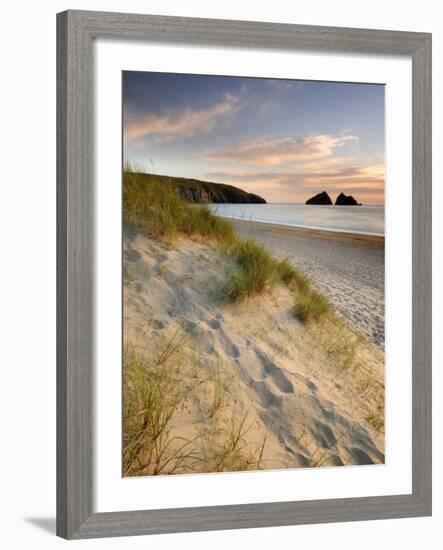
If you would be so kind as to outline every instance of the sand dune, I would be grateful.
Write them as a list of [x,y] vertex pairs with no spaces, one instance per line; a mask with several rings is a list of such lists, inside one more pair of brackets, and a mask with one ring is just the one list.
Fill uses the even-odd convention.
[[[230,265],[225,256],[208,245],[188,240],[180,240],[172,246],[149,239],[126,227],[124,237],[124,346],[146,356],[155,354],[164,342],[174,338],[179,330],[185,335],[181,342],[181,371],[184,382],[197,379],[173,419],[172,430],[178,435],[198,440],[200,434],[216,438],[221,426],[247,415],[247,440],[252,447],[266,438],[263,457],[263,468],[283,468],[384,463],[384,433],[376,419],[383,419],[384,411],[383,351],[369,343],[363,343],[358,351],[365,356],[365,368],[345,369],[317,343],[316,334],[306,329],[291,312],[292,299],[288,291],[282,288],[240,304],[221,304],[218,293]],[[215,385],[207,382],[214,379],[214,372],[221,381],[222,395],[215,414],[213,409]]]

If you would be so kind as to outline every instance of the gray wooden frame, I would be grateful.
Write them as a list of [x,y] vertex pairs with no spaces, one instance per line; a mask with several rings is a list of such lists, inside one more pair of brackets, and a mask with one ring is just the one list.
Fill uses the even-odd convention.
[[[236,21],[79,11],[67,11],[57,15],[57,269],[57,534],[67,539],[288,525],[421,516],[431,515],[431,77],[431,34],[420,33]],[[339,499],[102,513],[93,513],[92,471],[93,327],[92,307],[93,299],[93,111],[93,41],[98,38],[273,49],[331,51],[410,56],[412,60],[413,174],[413,319],[412,342],[413,377],[412,464],[412,495],[403,495]]]

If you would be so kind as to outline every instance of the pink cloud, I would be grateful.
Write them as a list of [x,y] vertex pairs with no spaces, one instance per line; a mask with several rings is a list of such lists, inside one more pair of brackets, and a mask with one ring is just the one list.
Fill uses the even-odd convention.
[[227,93],[222,101],[204,109],[194,109],[190,107],[180,110],[171,110],[162,115],[152,114],[140,115],[127,108],[124,112],[124,139],[125,143],[143,138],[149,135],[153,135],[160,141],[171,141],[183,137],[191,137],[199,133],[210,133],[224,118],[233,114],[241,108],[240,96]]
[[208,159],[228,162],[270,165],[274,166],[293,161],[305,162],[331,157],[335,148],[340,147],[349,142],[357,142],[358,138],[355,136],[344,134],[339,136],[321,135],[317,135],[300,138],[291,137],[272,139],[253,140],[248,142],[227,146],[211,152],[206,153],[205,157]]

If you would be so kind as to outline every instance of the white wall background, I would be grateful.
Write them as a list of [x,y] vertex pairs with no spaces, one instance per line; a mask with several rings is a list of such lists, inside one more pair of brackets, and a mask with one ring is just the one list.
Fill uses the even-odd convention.
[[359,2],[352,0],[317,0],[307,3],[279,0],[259,3],[255,0],[212,2],[201,0],[102,1],[90,0],[33,2],[26,0],[2,5],[0,113],[0,135],[3,166],[0,191],[1,257],[0,279],[1,365],[1,416],[0,493],[2,525],[0,535],[3,547],[10,549],[31,547],[38,549],[58,548],[68,543],[54,537],[55,519],[55,13],[68,8],[152,13],[168,15],[193,16],[432,32],[434,67],[434,364],[434,517],[430,518],[231,531],[74,542],[76,548],[141,548],[151,545],[159,550],[177,548],[207,549],[252,547],[256,549],[283,546],[314,549],[321,548],[347,550],[397,547],[403,549],[437,548],[443,536],[443,477],[442,380],[441,365],[443,361],[442,330],[443,299],[441,286],[443,261],[442,187],[443,163],[441,153],[443,145],[443,20],[439,1],[431,0],[406,0]]

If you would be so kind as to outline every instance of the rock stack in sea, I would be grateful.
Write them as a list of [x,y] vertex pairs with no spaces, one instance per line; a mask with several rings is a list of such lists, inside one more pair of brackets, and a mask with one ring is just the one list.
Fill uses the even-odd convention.
[[332,203],[331,199],[326,191],[324,191],[312,197],[306,201],[306,204],[321,205],[332,205]]
[[351,195],[345,195],[344,193],[340,193],[337,197],[335,204],[336,205],[347,205],[354,206],[356,205],[361,206],[361,203],[358,203],[356,199]]
[[[304,204],[311,205],[333,205],[332,201],[326,190],[312,197],[307,200]],[[342,205],[355,206],[361,206],[361,203],[358,203],[356,199],[351,195],[346,195],[342,192],[336,197],[335,205],[342,206]]]

